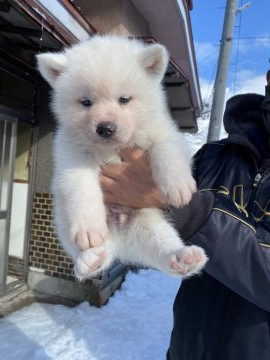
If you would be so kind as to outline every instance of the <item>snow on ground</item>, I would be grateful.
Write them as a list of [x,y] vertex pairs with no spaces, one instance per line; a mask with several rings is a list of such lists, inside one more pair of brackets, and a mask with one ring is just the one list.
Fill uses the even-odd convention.
[[41,304],[35,303],[9,315],[0,320],[0,360],[7,360],[145,360],[164,360],[168,346],[172,327],[172,313],[173,301],[180,284],[180,280],[153,270],[141,270],[137,273],[128,273],[125,281],[120,289],[114,295],[104,307],[97,308],[85,302],[73,308],[60,305]]

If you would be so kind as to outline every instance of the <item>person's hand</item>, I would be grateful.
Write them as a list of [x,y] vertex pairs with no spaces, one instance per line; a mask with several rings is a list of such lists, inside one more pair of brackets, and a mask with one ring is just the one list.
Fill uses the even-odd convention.
[[120,155],[123,161],[119,164],[115,165],[107,165],[101,168],[100,183],[103,191],[105,203],[110,204],[122,205],[137,208],[147,208],[152,207],[161,208],[163,204],[156,185],[153,180],[152,175],[147,156],[140,148],[134,148],[130,149],[125,149],[121,151]]

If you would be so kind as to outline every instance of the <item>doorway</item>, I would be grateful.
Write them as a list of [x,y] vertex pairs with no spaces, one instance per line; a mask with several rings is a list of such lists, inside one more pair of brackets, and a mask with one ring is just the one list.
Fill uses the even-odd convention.
[[4,115],[0,113],[0,296],[18,287],[26,282],[27,278],[30,223],[30,183],[32,170],[33,152],[33,138],[34,128],[32,124]]
[[14,169],[14,165],[16,146],[17,123],[17,119],[11,117],[0,113],[0,296],[5,294],[7,289],[8,269],[8,254],[9,250],[10,228],[11,218],[12,196]]

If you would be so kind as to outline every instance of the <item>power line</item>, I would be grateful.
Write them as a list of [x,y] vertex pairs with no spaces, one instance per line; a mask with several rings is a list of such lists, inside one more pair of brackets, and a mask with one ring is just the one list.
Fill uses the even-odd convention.
[[270,44],[270,39],[269,41],[257,42],[256,41],[252,42],[239,42],[239,45],[251,45],[258,44],[256,45],[265,44]]
[[270,39],[270,36],[256,36],[252,37],[242,37],[238,38],[242,40],[243,39]]
[[[258,43],[256,44],[261,44],[270,43],[270,36],[256,36],[254,37],[233,37],[232,40],[234,42],[240,40],[257,40],[262,39],[269,40],[269,41],[257,42],[256,41],[250,42],[239,42],[239,44],[253,44]],[[220,44],[214,44],[214,46],[219,47],[220,47]]]

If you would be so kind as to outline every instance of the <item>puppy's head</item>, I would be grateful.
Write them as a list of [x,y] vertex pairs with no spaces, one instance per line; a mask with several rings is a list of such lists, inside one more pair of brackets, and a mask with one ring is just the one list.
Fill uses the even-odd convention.
[[154,121],[155,113],[164,101],[164,97],[160,83],[166,70],[168,62],[168,55],[166,49],[160,44],[146,45],[136,40],[131,40],[118,37],[105,37],[95,36],[90,40],[80,43],[62,52],[41,54],[37,56],[39,70],[43,76],[53,88],[53,109],[60,124],[81,137],[92,144],[101,144],[106,146],[123,147],[135,144],[137,139],[151,121]]

